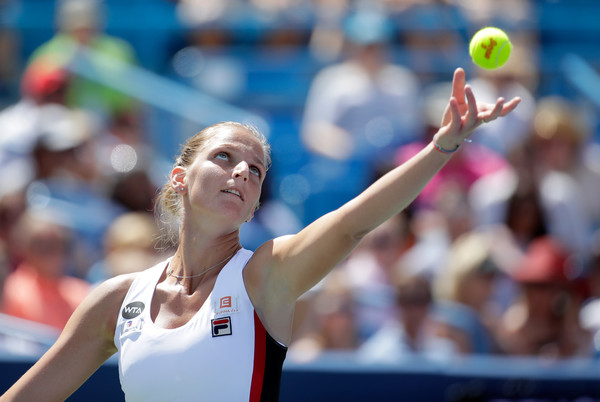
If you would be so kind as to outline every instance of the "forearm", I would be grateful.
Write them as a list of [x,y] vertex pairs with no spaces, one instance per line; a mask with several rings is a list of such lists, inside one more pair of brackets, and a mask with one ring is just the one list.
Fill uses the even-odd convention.
[[389,172],[369,187],[365,191],[342,207],[338,212],[344,215],[343,220],[347,226],[346,230],[353,237],[361,238],[367,233],[391,217],[404,209],[413,202],[427,184],[441,169],[450,159],[452,155],[442,153],[436,150],[431,142],[417,154],[403,164]]
[[453,152],[480,125],[510,113],[518,104],[521,99],[515,98],[505,104],[504,99],[500,98],[493,104],[484,104],[478,105],[470,87],[465,84],[464,70],[459,68],[454,73],[451,96],[443,116],[440,128],[434,137],[441,150],[436,149],[431,142],[411,159],[382,177],[358,196],[341,207],[312,223],[297,235],[276,242],[272,252],[272,272],[279,273],[277,283],[288,282],[291,296],[298,296],[316,283],[337,263],[349,253],[367,233],[408,206],[453,155],[442,151]]
[[118,312],[124,296],[133,280],[134,275],[124,275],[111,279],[98,286],[77,308],[56,342],[5,394],[0,397],[0,402],[9,401],[50,401],[65,400],[75,391],[111,356],[117,351],[113,339]]
[[83,384],[104,361],[110,357],[110,353],[100,356],[89,356],[84,353],[80,353],[81,360],[74,363],[67,346],[58,342],[14,384],[5,394],[0,397],[0,401],[50,401],[65,400]]
[[341,207],[317,220],[295,236],[278,240],[275,244],[273,255],[277,255],[280,263],[276,263],[273,272],[280,274],[273,283],[289,283],[289,297],[298,297],[320,280],[337,264],[351,252],[365,235],[382,223],[408,206],[432,178],[445,164],[452,157],[436,150],[430,143],[416,155],[402,165],[392,170],[374,183],[358,196]]

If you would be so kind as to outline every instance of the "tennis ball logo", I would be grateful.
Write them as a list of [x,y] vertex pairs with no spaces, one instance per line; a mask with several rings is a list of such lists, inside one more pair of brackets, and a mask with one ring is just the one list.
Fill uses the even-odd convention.
[[483,68],[488,69],[495,69],[500,67],[505,64],[509,57],[512,49],[512,45],[506,33],[498,28],[491,27],[487,27],[478,31],[473,37],[470,43],[469,50],[470,55],[474,63]]

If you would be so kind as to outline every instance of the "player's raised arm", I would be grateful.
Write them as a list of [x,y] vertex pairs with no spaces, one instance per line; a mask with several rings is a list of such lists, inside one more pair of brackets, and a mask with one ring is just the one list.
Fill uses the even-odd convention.
[[361,194],[338,209],[318,219],[296,235],[278,239],[265,245],[266,250],[259,249],[259,253],[269,253],[275,258],[271,268],[279,286],[284,286],[289,297],[296,298],[309,289],[320,280],[355,247],[364,236],[387,219],[401,211],[411,203],[435,174],[439,171],[475,129],[482,124],[492,121],[511,112],[519,104],[520,98],[513,99],[507,103],[500,97],[495,104],[478,104],[470,87],[465,84],[465,72],[459,68],[454,73],[452,93],[442,120],[442,124],[433,141],[407,162],[389,172],[369,187]]
[[37,402],[65,400],[83,384],[103,363],[117,351],[113,339],[118,311],[133,278],[132,274],[111,279],[97,287],[90,294],[75,311],[55,344],[4,394],[0,398],[1,402],[10,401]]

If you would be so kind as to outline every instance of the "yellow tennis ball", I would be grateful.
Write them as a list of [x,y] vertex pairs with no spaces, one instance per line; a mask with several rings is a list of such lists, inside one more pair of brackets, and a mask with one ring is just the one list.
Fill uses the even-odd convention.
[[469,53],[474,63],[483,68],[488,69],[495,69],[500,67],[505,64],[509,57],[512,49],[512,45],[507,34],[500,29],[493,27],[487,27],[478,31],[473,37],[469,46]]

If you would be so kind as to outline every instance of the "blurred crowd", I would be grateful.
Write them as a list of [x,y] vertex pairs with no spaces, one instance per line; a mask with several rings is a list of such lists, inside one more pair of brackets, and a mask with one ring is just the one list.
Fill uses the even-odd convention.
[[[261,209],[241,233],[242,245],[254,249],[263,239],[297,231],[306,223],[348,200],[385,172],[407,160],[432,139],[450,93],[451,69],[463,63],[464,36],[485,25],[500,25],[508,31],[514,45],[512,56],[502,69],[486,71],[469,66],[468,81],[481,101],[520,96],[523,101],[514,114],[481,128],[430,183],[410,207],[369,234],[358,248],[298,302],[290,359],[307,362],[325,351],[350,351],[363,361],[399,361],[416,357],[445,362],[469,354],[536,356],[551,359],[600,356],[600,144],[595,126],[574,98],[538,92],[537,33],[532,1],[389,0],[368,2],[344,0],[297,1],[239,0],[217,1],[181,0],[174,3],[178,17],[189,32],[164,75],[181,81],[194,76],[193,86],[219,99],[233,102],[232,85],[241,83],[234,64],[225,62],[230,43],[227,24],[246,15],[278,23],[269,40],[287,50],[299,47],[322,65],[306,89],[295,134],[305,156],[299,174],[307,183],[301,211],[284,201],[271,181],[265,183]],[[45,346],[34,335],[62,330],[72,311],[96,284],[115,275],[145,269],[166,258],[171,245],[158,243],[161,229],[153,217],[153,198],[168,176],[170,163],[147,136],[143,123],[147,110],[133,95],[73,72],[69,65],[84,62],[103,74],[118,74],[123,65],[139,66],[134,46],[104,31],[104,3],[90,0],[63,0],[56,4],[56,34],[31,54],[20,74],[18,99],[0,111],[0,347],[8,353],[37,353]],[[8,33],[0,28],[0,81],[6,88],[10,69]],[[15,348],[16,328],[28,328],[28,341]],[[311,16],[310,30],[299,36],[296,24]],[[199,76],[192,63],[202,61],[205,77]],[[271,175],[281,175],[276,154]],[[270,140],[277,144],[279,134],[273,129]]]

